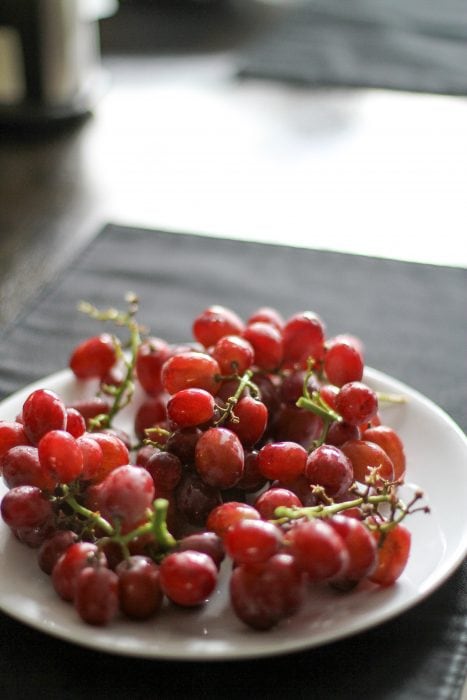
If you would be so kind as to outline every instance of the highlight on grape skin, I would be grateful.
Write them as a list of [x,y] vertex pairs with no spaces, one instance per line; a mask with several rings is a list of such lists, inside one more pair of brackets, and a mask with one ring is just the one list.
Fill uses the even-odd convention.
[[[163,606],[191,607],[207,606],[219,583],[220,566],[229,569],[228,598],[239,623],[264,632],[299,612],[305,599],[323,584],[340,595],[362,585],[387,587],[396,584],[410,558],[411,538],[404,519],[418,511],[429,512],[417,491],[409,502],[401,501],[400,490],[407,468],[403,442],[395,429],[381,421],[378,394],[364,382],[364,347],[362,341],[347,332],[328,338],[324,321],[315,311],[304,310],[285,318],[276,308],[260,307],[243,320],[235,311],[216,304],[201,311],[192,323],[192,340],[175,346],[139,324],[137,299],[129,294],[126,310],[100,309],[84,302],[80,309],[101,324],[96,334],[70,349],[70,370],[81,385],[91,382],[100,385],[95,396],[69,404],[46,387],[35,390],[25,400],[20,414],[0,422],[0,472],[8,489],[0,504],[2,519],[19,541],[32,549],[40,568],[64,603],[72,605],[83,622],[96,626],[109,625],[117,616],[135,620],[155,619]],[[125,434],[119,425],[120,412],[129,405],[133,413],[133,430]]]

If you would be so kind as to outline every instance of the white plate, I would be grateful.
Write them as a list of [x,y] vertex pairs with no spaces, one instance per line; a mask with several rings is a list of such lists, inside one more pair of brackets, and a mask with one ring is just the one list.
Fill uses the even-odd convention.
[[[338,594],[325,587],[315,590],[299,614],[267,633],[252,631],[235,618],[229,607],[226,591],[228,571],[224,571],[220,588],[205,607],[194,610],[181,610],[167,604],[157,618],[143,623],[132,623],[121,618],[105,628],[91,628],[80,621],[72,606],[61,601],[53,591],[49,578],[38,569],[34,551],[17,542],[4,524],[0,523],[0,608],[18,620],[51,635],[103,651],[134,656],[164,659],[207,660],[256,658],[314,647],[349,636],[379,624],[409,609],[437,588],[461,563],[467,552],[467,520],[461,517],[467,502],[467,441],[463,433],[444,412],[416,391],[374,370],[368,370],[366,378],[376,390],[406,394],[409,402],[384,409],[384,420],[398,431],[404,440],[408,461],[408,480],[424,489],[432,514],[417,513],[406,520],[413,536],[413,549],[409,564],[397,584],[387,589],[368,586],[346,594]],[[75,381],[69,371],[62,371],[22,390],[0,404],[0,419],[13,419],[20,410],[23,402],[33,388],[44,387],[56,390],[67,402],[90,391],[88,387]],[[121,418],[121,426],[130,425],[131,411]],[[5,491],[3,483],[0,487],[0,498]]]

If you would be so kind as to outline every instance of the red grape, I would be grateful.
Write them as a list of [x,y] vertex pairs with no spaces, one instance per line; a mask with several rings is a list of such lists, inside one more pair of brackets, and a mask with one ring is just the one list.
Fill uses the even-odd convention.
[[294,558],[299,568],[305,572],[311,581],[325,581],[337,576],[344,572],[348,562],[348,554],[343,540],[328,523],[320,520],[312,520],[307,522],[297,524],[288,531],[285,537],[289,552]]
[[235,523],[244,519],[249,519],[260,520],[260,513],[252,506],[244,503],[234,501],[230,501],[221,504],[216,507],[210,512],[206,525],[207,530],[214,532],[220,537],[223,538],[230,527]]
[[239,336],[229,335],[218,340],[212,351],[212,356],[218,363],[221,373],[225,375],[229,375],[236,372],[241,375],[252,365],[254,358],[254,348],[247,340]]
[[0,473],[1,471],[1,462],[4,455],[13,447],[23,445],[28,445],[29,441],[24,430],[23,424],[16,421],[0,421]]
[[283,345],[282,336],[275,326],[261,322],[257,322],[247,326],[243,333],[243,338],[250,343],[254,350],[254,362],[255,366],[264,371],[272,371],[278,368],[282,362],[283,352]]
[[160,573],[159,568],[150,558],[139,555],[133,555],[119,564],[116,569],[118,579],[120,608],[125,615],[134,619],[147,619],[155,614],[162,607],[163,595],[160,582]]
[[242,519],[231,525],[225,534],[223,541],[226,553],[237,563],[243,564],[250,563],[257,563],[265,561],[278,552],[282,542],[282,537],[280,529],[271,523],[262,520]]
[[363,376],[364,362],[362,355],[352,344],[343,340],[334,340],[327,348],[324,360],[324,370],[330,383],[339,387],[347,383],[361,380]]
[[169,599],[178,605],[190,607],[202,604],[209,597],[216,587],[218,575],[217,567],[211,557],[204,553],[191,550],[174,552],[165,557],[160,566],[160,580],[162,589]]
[[234,610],[238,618],[254,629],[261,630],[268,630],[285,618],[295,613],[301,605],[304,595],[304,584],[303,575],[296,565],[293,558],[286,554],[276,554],[264,562],[255,564],[246,564],[236,567],[232,573],[230,581],[230,599]]
[[14,529],[24,527],[36,527],[40,526],[50,519],[53,513],[51,502],[47,499],[39,488],[35,486],[23,485],[10,489],[4,496],[1,502],[0,510],[3,520],[10,528]]
[[28,485],[35,486],[45,491],[52,491],[57,484],[57,480],[49,473],[45,471],[39,460],[38,447],[23,445],[18,445],[10,449],[4,456],[1,463],[3,468],[3,478],[7,486],[11,488],[22,485]]
[[170,394],[174,394],[181,390],[194,387],[203,389],[215,395],[219,387],[220,379],[220,369],[216,360],[208,355],[200,352],[184,352],[168,359],[164,364],[162,368],[162,381],[164,389]]
[[219,427],[209,429],[201,435],[196,445],[195,458],[196,470],[204,481],[209,485],[223,489],[232,487],[239,481],[243,473],[244,465],[244,450],[238,437],[228,429]]
[[191,427],[200,425],[213,419],[215,405],[213,395],[203,389],[195,388],[190,388],[176,392],[169,400],[167,406],[167,414],[169,419],[179,427]]
[[394,468],[392,462],[384,450],[375,443],[362,440],[349,440],[342,445],[340,449],[350,460],[352,464],[355,479],[362,483],[366,483],[366,480],[369,475],[372,468],[378,468],[378,478],[377,483],[381,484],[382,479],[389,481],[394,480]]
[[293,442],[277,442],[270,443],[261,448],[258,456],[260,472],[268,479],[286,481],[295,479],[304,472],[307,456],[306,450],[301,446]]
[[254,506],[259,512],[262,519],[269,520],[275,519],[275,511],[279,506],[292,507],[301,507],[303,504],[297,495],[293,492],[287,489],[279,487],[272,487],[259,495],[254,504]]
[[324,487],[327,495],[331,498],[336,498],[342,495],[346,492],[353,482],[354,478],[352,463],[348,457],[337,447],[331,445],[323,444],[310,453],[307,459],[305,470],[305,475],[311,484]]
[[268,419],[268,410],[264,403],[249,396],[245,396],[238,401],[234,408],[234,417],[230,419],[225,423],[225,427],[229,429],[237,435],[244,447],[253,447],[261,438],[266,430]]
[[206,348],[215,345],[222,337],[230,335],[240,335],[244,328],[244,323],[236,313],[231,310],[219,305],[215,305],[206,309],[199,315],[194,320],[192,329],[194,338]]
[[89,624],[99,626],[107,624],[116,617],[119,607],[119,583],[118,576],[111,570],[103,566],[87,567],[80,571],[76,580],[74,595],[74,606],[82,620]]
[[[377,552],[377,564],[375,569],[368,577],[371,581],[381,586],[388,586],[393,584],[400,576],[406,567],[410,552],[411,544],[411,534],[403,524],[399,524],[384,535],[382,542],[378,547]],[[379,540],[379,535],[375,535]]]
[[70,357],[69,366],[78,379],[103,378],[116,361],[116,354],[114,341],[111,335],[105,333],[98,336],[92,337],[85,340],[75,347]]
[[380,446],[392,461],[394,469],[394,479],[399,480],[404,478],[406,467],[406,460],[403,442],[395,431],[391,428],[385,425],[381,425],[368,428],[364,431],[361,436],[363,440],[375,443]]
[[284,365],[287,367],[300,367],[306,369],[308,358],[313,358],[316,362],[322,359],[324,352],[324,348],[325,330],[324,323],[316,313],[309,311],[299,313],[295,314],[287,320],[283,329],[284,355]]
[[162,383],[161,372],[163,364],[168,360],[172,353],[168,343],[163,339],[154,337],[150,337],[142,342],[139,346],[137,352],[135,369],[138,380],[145,392],[150,395],[157,396],[162,390]]
[[376,415],[378,408],[378,401],[375,392],[362,382],[350,382],[342,386],[336,398],[335,406],[337,411],[345,421],[353,425],[359,425],[371,420],[372,417]]
[[97,497],[100,513],[114,523],[120,521],[126,530],[138,524],[145,514],[146,509],[150,507],[155,497],[155,492],[153,479],[146,469],[131,465],[125,465],[115,469],[101,482]]
[[22,414],[24,429],[28,438],[33,444],[37,444],[44,435],[51,430],[66,430],[66,409],[64,404],[60,397],[54,392],[44,389],[38,389],[31,394],[26,400],[23,406]]
[[52,430],[45,434],[41,439],[38,445],[39,460],[45,472],[50,474],[52,478],[61,483],[69,483],[80,477],[83,469],[83,454],[77,441],[70,433],[62,430]]

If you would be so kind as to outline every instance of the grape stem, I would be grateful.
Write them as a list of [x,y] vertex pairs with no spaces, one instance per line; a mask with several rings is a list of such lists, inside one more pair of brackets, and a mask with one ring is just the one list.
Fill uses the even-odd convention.
[[128,545],[135,539],[147,534],[153,534],[160,550],[166,551],[174,548],[178,543],[168,529],[166,520],[169,502],[165,499],[159,498],[154,501],[153,508],[147,510],[147,521],[125,534],[121,534],[119,524],[115,527],[98,513],[87,508],[79,503],[74,495],[66,485],[61,485],[64,496],[63,500],[77,514],[86,519],[84,525],[92,524],[92,530],[100,529],[106,534],[97,541],[102,546],[110,542],[117,542],[121,547],[126,558],[129,556]]
[[235,376],[239,379],[239,382],[237,388],[234,394],[227,399],[225,407],[221,409],[221,415],[215,423],[216,426],[222,425],[227,420],[230,418],[235,422],[235,418],[234,409],[243,392],[247,387],[251,389],[253,394],[257,396],[259,393],[258,387],[250,380],[253,374],[252,370],[246,370],[242,377]]
[[388,492],[371,495],[367,493],[354,499],[340,503],[333,503],[328,505],[320,504],[315,506],[301,507],[291,506],[293,507],[279,506],[275,511],[276,518],[273,522],[280,525],[295,520],[306,518],[310,520],[317,518],[327,518],[346,510],[368,504],[377,508],[380,504],[387,503],[391,505],[391,514],[389,520],[376,524],[366,524],[371,529],[386,533],[400,523],[408,515],[416,511],[430,512],[427,507],[413,509],[414,504],[424,495],[418,491],[407,505],[395,497],[395,490],[391,487]]
[[126,327],[129,331],[129,353],[124,353],[119,339],[113,335],[114,344],[118,359],[122,362],[126,370],[124,378],[119,387],[102,385],[101,389],[113,397],[113,401],[108,412],[97,416],[90,421],[90,427],[96,431],[105,427],[111,427],[114,417],[130,402],[134,392],[134,374],[138,349],[141,343],[141,329],[135,318],[138,308],[138,298],[131,292],[125,297],[129,307],[125,313],[113,308],[105,310],[100,310],[88,302],[81,302],[78,309],[98,321],[111,321],[120,327]]

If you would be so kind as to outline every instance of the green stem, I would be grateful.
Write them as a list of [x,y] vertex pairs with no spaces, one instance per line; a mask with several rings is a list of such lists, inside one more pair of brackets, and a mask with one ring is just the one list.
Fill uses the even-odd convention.
[[320,400],[319,403],[317,398],[313,396],[311,399],[303,396],[296,401],[296,406],[312,412],[314,413],[326,421],[332,422],[333,421],[343,421],[340,415],[334,411]]
[[[334,503],[331,505],[321,505],[305,507],[293,507],[279,506],[275,512],[275,516],[280,520],[286,521],[299,519],[305,517],[309,519],[330,517],[340,512],[368,503],[375,505],[392,502],[394,500],[392,494],[381,494],[379,495],[358,497],[352,500],[339,503]],[[407,511],[403,503],[398,501],[398,507],[402,511]]]
[[235,392],[232,396],[228,398],[225,408],[222,411],[220,418],[216,422],[216,426],[222,425],[232,414],[234,408],[246,387],[250,387],[258,392],[256,385],[251,382],[251,378],[254,373],[250,370],[246,370],[245,372],[239,380],[239,383]]
[[110,523],[97,513],[81,505],[72,494],[68,493],[65,497],[65,501],[74,511],[88,520],[93,522],[94,526],[99,528],[105,532],[107,536],[112,537],[115,535],[115,531]]
[[166,520],[168,508],[168,500],[161,498],[154,500],[154,509],[150,515],[148,521],[125,535],[119,536],[119,542],[128,545],[134,539],[150,533],[154,534],[156,540],[159,546],[164,550],[172,549],[177,543],[176,539],[172,535],[169,531],[167,525]]

